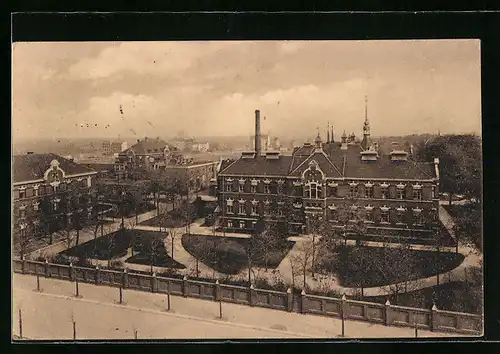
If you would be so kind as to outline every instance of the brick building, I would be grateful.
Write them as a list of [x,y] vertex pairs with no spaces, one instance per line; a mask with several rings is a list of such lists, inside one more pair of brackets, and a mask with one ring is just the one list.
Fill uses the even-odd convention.
[[[313,144],[308,142],[294,149],[292,156],[284,156],[276,151],[263,152],[260,144],[256,142],[254,151],[243,152],[241,157],[224,165],[218,175],[218,195],[221,224],[228,230],[251,231],[259,218],[274,220],[285,219],[292,234],[308,233],[309,229],[307,220],[313,217],[320,217],[329,222],[332,227],[346,230],[349,224],[361,221],[366,225],[368,234],[387,235],[396,233],[400,236],[431,238],[438,218],[439,159],[429,162],[416,162],[409,152],[395,146],[389,151],[381,151],[370,137],[370,126],[366,112],[363,130],[363,138],[360,142],[353,133],[348,136],[345,131],[339,142],[335,141],[333,128],[328,130],[325,143],[318,134]],[[256,136],[260,135],[260,113],[256,110]]]
[[176,149],[172,146],[159,138],[153,139],[147,137],[142,140],[138,139],[134,145],[119,153],[114,165],[115,174],[118,179],[141,179],[145,171],[157,170],[163,168],[168,162],[171,156],[171,153]]
[[207,189],[210,185],[210,181],[217,177],[217,167],[220,162],[215,161],[201,162],[196,162],[192,161],[178,164],[167,164],[164,169],[166,175],[178,178],[185,187],[190,193],[196,192]]
[[94,218],[95,214],[96,197],[94,188],[97,172],[55,154],[37,154],[29,153],[25,155],[18,155],[13,157],[13,229],[14,239],[19,241],[19,236],[25,235],[34,236],[54,232],[64,228],[72,229],[77,221],[75,216],[78,216],[78,222],[83,223]]

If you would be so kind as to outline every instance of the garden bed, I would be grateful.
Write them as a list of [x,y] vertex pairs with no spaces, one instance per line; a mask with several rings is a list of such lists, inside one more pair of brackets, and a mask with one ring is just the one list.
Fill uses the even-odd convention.
[[[184,234],[182,237],[182,246],[193,256],[217,271],[226,274],[237,274],[248,266],[248,260],[245,249],[249,246],[250,239],[244,238],[239,238]],[[273,269],[279,266],[282,260],[294,245],[294,242],[283,240],[275,249],[271,249],[268,253],[267,265],[268,269]],[[261,256],[254,255],[252,259],[252,265],[255,267],[265,267],[265,259]]]
[[165,248],[163,239],[167,236],[163,233],[151,231],[123,229],[95,239],[71,248],[60,253],[60,255],[85,259],[111,260],[123,257],[127,255],[128,248],[133,245],[136,252],[132,257],[127,258],[125,262],[139,264],[150,265],[150,251],[146,248],[152,239],[156,239],[158,243],[156,247],[156,255],[153,266],[181,269],[186,267],[181,264],[173,260],[168,254]]
[[[358,247],[350,246],[340,246],[336,254],[326,255],[317,265],[318,271],[322,273],[333,273],[337,275],[340,285],[347,287],[368,287],[383,286],[404,281],[412,278],[424,278],[449,271],[457,267],[463,261],[464,255],[455,253],[417,250],[406,250],[404,261],[401,257],[401,251],[393,248],[373,247],[362,246]],[[403,261],[403,265],[398,264]]]

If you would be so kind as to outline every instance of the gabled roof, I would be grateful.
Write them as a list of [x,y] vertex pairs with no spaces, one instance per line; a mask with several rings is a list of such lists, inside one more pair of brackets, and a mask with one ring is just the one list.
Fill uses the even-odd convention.
[[325,153],[321,152],[315,152],[304,160],[301,165],[297,166],[294,170],[291,171],[290,176],[301,176],[304,171],[309,168],[309,162],[313,161],[313,160],[317,162],[319,167],[327,177],[341,177],[341,171],[339,167],[335,166],[331,159]]
[[292,156],[286,156],[280,155],[278,159],[268,159],[264,156],[260,156],[250,159],[244,159],[240,158],[221,170],[220,174],[241,175],[258,175],[281,176],[287,176],[290,164],[292,160]]
[[52,160],[57,160],[59,163],[59,167],[64,171],[66,175],[73,175],[97,172],[91,169],[52,153],[45,154],[35,154],[17,155],[13,156],[13,183],[44,179],[45,172],[50,168]]
[[161,139],[156,139],[146,138],[139,141],[119,154],[125,154],[132,150],[137,154],[158,153],[162,153],[166,146],[172,151],[176,148],[172,145],[167,143]]

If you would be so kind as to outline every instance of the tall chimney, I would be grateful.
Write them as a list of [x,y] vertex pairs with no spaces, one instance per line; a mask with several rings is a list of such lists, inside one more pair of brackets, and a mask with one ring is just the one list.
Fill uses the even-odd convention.
[[256,156],[260,156],[261,154],[261,141],[260,122],[260,112],[259,110],[255,110],[255,148]]

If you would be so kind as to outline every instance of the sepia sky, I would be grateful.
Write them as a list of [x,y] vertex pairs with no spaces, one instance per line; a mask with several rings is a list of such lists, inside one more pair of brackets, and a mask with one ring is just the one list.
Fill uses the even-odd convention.
[[344,130],[361,135],[364,112],[364,99],[368,95],[368,114],[374,136],[435,132],[439,129],[442,133],[481,132],[480,44],[478,40],[436,40],[432,41],[317,41],[203,42],[125,42],[13,43],[13,139],[92,137],[107,138],[157,136],[169,138],[181,131],[193,136],[242,136],[253,134],[255,109],[261,110],[263,132],[283,137],[315,137],[317,127],[324,131],[328,122],[333,125],[337,139]]

